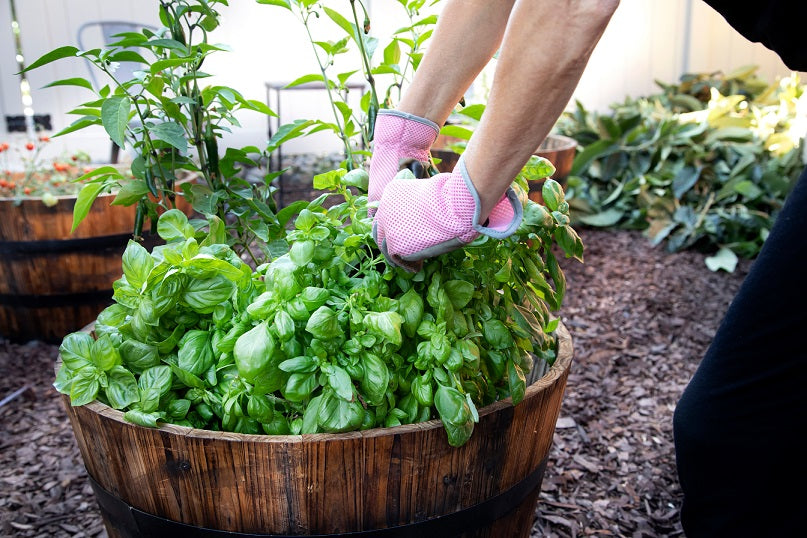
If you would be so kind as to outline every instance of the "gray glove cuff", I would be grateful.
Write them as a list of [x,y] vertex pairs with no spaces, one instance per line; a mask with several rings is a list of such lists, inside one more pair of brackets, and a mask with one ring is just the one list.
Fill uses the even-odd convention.
[[511,235],[518,229],[523,217],[523,207],[515,192],[512,187],[508,187],[505,195],[513,210],[514,215],[510,223],[503,229],[499,228],[495,229],[479,224],[480,210],[481,203],[479,195],[470,178],[462,155],[457,164],[457,165],[466,185],[474,200],[475,204],[473,219],[473,229],[481,234],[497,239],[502,239]]

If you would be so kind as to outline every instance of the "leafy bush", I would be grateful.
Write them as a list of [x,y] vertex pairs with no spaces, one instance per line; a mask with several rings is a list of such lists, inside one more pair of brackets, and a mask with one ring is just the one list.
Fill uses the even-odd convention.
[[738,257],[753,258],[758,253],[784,200],[803,166],[798,145],[804,126],[797,123],[797,108],[803,117],[807,99],[796,73],[770,86],[755,77],[755,66],[724,75],[720,73],[684,75],[678,85],[659,84],[664,92],[612,105],[610,114],[600,114],[586,110],[578,101],[575,110],[565,113],[556,126],[558,132],[575,138],[581,146],[568,180],[567,192],[574,222],[592,226],[613,226],[643,230],[656,245],[664,241],[670,252],[692,247],[720,254],[708,260],[710,268],[732,270]]
[[67,336],[60,347],[61,367],[54,385],[78,406],[97,400],[124,411],[127,420],[146,426],[167,422],[206,429],[268,434],[337,432],[403,424],[441,418],[451,445],[463,445],[471,435],[478,408],[509,395],[516,404],[525,396],[526,378],[535,361],[551,363],[556,355],[555,328],[559,321],[549,313],[560,308],[567,284],[552,248],[555,241],[567,255],[582,260],[582,242],[569,224],[562,188],[550,179],[543,186],[547,208],[525,199],[524,220],[516,234],[501,241],[482,237],[464,248],[428,261],[416,275],[386,264],[372,240],[366,196],[354,196],[349,189],[366,180],[366,172],[337,170],[316,177],[315,188],[337,190],[345,200],[327,209],[323,204],[327,194],[303,206],[288,233],[290,252],[252,270],[226,244],[226,232],[212,220],[209,234],[195,229],[178,209],[160,216],[158,232],[167,244],[150,252],[132,240],[123,257],[124,276],[115,283],[114,304],[98,315],[94,337],[82,331]]

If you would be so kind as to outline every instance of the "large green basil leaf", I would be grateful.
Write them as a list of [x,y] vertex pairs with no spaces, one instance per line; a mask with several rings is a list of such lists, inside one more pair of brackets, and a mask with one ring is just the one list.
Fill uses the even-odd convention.
[[434,396],[434,404],[443,421],[455,424],[461,424],[471,419],[471,412],[464,395],[455,388],[439,384]]
[[188,306],[197,312],[203,314],[207,314],[211,313],[217,305],[229,299],[233,294],[236,288],[236,284],[227,278],[221,275],[205,279],[193,279],[188,283],[182,298]]
[[498,319],[489,319],[484,322],[483,327],[483,331],[485,339],[493,349],[500,350],[512,348],[515,345],[510,331],[504,323]]
[[301,429],[300,433],[307,434],[316,433],[319,431],[318,416],[319,411],[323,398],[322,396],[318,396],[311,399],[307,405],[304,412]]
[[106,389],[106,395],[111,407],[118,409],[123,409],[136,402],[140,401],[140,395],[137,382],[133,374],[123,366],[114,366],[108,373],[108,385]]
[[273,326],[281,342],[286,342],[295,336],[295,322],[286,310],[278,310],[275,315]]
[[444,428],[447,434],[449,445],[456,447],[464,445],[470,438],[473,432],[474,426],[473,421],[469,419],[466,422],[460,423],[443,422]]
[[465,307],[472,299],[475,289],[472,283],[462,280],[450,280],[444,283],[444,288],[454,308],[461,309]]
[[324,364],[321,368],[322,372],[325,373],[329,386],[332,388],[338,397],[346,401],[353,401],[354,389],[351,378],[345,369],[336,365]]
[[289,254],[290,259],[298,266],[302,267],[309,263],[313,259],[315,247],[314,241],[309,240],[296,242],[291,246]]
[[283,396],[291,402],[301,402],[308,398],[319,385],[316,374],[310,373],[293,373],[289,378],[283,391]]
[[310,373],[315,372],[319,365],[318,361],[314,357],[306,356],[298,356],[293,358],[282,361],[278,366],[282,371],[290,373]]
[[343,335],[336,313],[327,306],[321,306],[311,315],[306,325],[305,330],[317,338],[323,340],[327,340],[334,339]]
[[389,342],[396,346],[400,346],[402,342],[401,327],[404,320],[402,316],[396,312],[391,311],[385,312],[369,312],[363,317],[363,322],[368,332],[372,333],[384,338]]
[[158,235],[168,243],[183,242],[187,239],[191,238],[195,235],[195,231],[193,227],[189,222],[187,216],[181,211],[177,209],[171,209],[162,214],[158,221],[157,231]]
[[243,272],[238,268],[226,261],[214,257],[208,254],[200,253],[183,263],[184,272],[193,278],[210,278],[216,275],[223,276],[234,282],[238,282],[243,276]]
[[141,390],[155,390],[161,396],[169,392],[172,385],[172,370],[169,366],[163,365],[159,365],[147,369],[143,371],[138,380],[138,385]]
[[128,411],[124,415],[124,419],[128,421],[141,426],[154,428],[158,427],[157,421],[164,419],[164,414],[157,412],[146,412],[140,409],[133,409]]
[[130,239],[122,257],[122,268],[128,282],[132,287],[138,290],[142,290],[143,284],[147,282],[149,274],[156,263],[146,248]]
[[412,382],[411,391],[414,396],[420,405],[426,407],[431,407],[434,402],[434,394],[431,379],[431,375],[427,374],[422,375],[417,375]]
[[370,405],[376,405],[380,404],[384,397],[390,382],[390,373],[388,368],[384,361],[374,354],[370,353],[365,353],[362,357],[362,363],[364,374],[361,383],[362,392]]
[[189,330],[182,338],[179,342],[178,359],[178,367],[195,375],[200,376],[210,368],[215,362],[211,342],[211,335],[208,331],[196,330]]
[[275,351],[275,342],[268,329],[268,322],[262,322],[240,336],[236,342],[233,351],[234,356],[239,375],[247,381],[252,382],[270,363]]
[[266,273],[267,291],[273,291],[281,300],[289,300],[296,296],[302,289],[295,276],[296,266],[291,260],[288,255],[284,255],[272,262],[269,266]]
[[301,291],[300,298],[308,311],[313,311],[324,305],[332,293],[327,289],[318,287],[308,286]]
[[191,402],[186,399],[177,398],[168,403],[166,415],[176,421],[184,419],[187,415],[190,409]]
[[114,366],[122,364],[122,359],[111,338],[107,335],[103,335],[92,343],[90,354],[92,362],[95,366],[104,371],[110,371]]
[[254,394],[249,397],[247,408],[247,412],[250,417],[253,418],[262,423],[270,423],[274,414],[274,408],[272,402],[265,395],[254,395]]
[[90,334],[82,332],[75,332],[67,335],[62,341],[59,348],[59,352],[63,365],[72,371],[76,371],[90,364],[91,360],[91,351],[94,340]]
[[324,431],[332,433],[348,431],[354,430],[360,427],[364,418],[364,410],[358,401],[347,401],[340,397],[336,397],[331,392],[326,392],[323,396],[317,413],[318,423]]
[[94,366],[87,366],[78,371],[74,376],[70,388],[70,393],[71,405],[76,406],[86,405],[94,401],[100,388],[99,376],[104,374]]

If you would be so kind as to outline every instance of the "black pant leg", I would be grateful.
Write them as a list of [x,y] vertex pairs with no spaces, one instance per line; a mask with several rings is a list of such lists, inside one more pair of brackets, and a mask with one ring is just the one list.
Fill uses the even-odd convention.
[[682,523],[688,538],[747,537],[759,538],[801,536],[807,525],[807,413],[807,169],[790,194],[759,255],[729,308],[709,348],[676,408],[674,418],[674,433],[678,473],[684,497]]

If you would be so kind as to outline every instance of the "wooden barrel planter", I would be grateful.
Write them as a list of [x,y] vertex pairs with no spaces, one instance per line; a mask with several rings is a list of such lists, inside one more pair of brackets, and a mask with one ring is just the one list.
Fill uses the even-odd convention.
[[560,354],[554,365],[527,389],[525,399],[515,407],[508,399],[483,408],[471,439],[462,447],[450,448],[440,421],[340,434],[315,434],[291,436],[265,436],[207,431],[168,425],[153,430],[124,422],[122,413],[100,403],[71,408],[68,397],[62,396],[110,538],[302,536],[411,537],[528,537],[573,355],[570,334],[560,325]]
[[[79,330],[95,319],[102,309],[112,302],[112,283],[122,276],[121,258],[134,227],[135,207],[111,206],[114,194],[100,195],[82,224],[71,234],[71,229],[76,196],[60,196],[54,206],[48,207],[38,199],[24,199],[0,198],[0,336],[13,341],[24,342],[34,339],[57,344],[68,333]],[[183,210],[191,211],[187,203]]]

